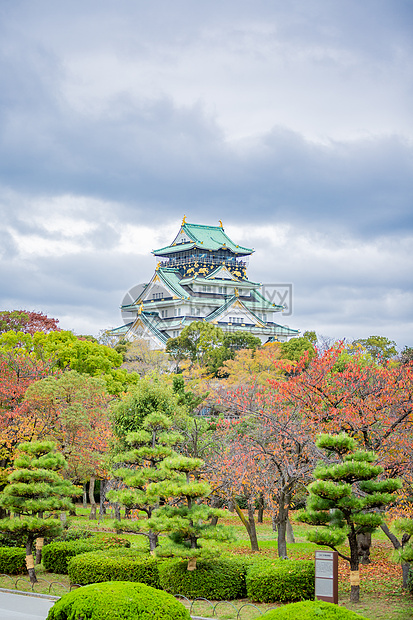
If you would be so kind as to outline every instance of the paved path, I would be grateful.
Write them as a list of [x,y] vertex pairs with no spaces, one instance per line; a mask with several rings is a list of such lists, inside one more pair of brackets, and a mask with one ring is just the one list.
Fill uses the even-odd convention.
[[55,602],[54,599],[11,593],[0,592],[0,620],[46,620],[49,610]]

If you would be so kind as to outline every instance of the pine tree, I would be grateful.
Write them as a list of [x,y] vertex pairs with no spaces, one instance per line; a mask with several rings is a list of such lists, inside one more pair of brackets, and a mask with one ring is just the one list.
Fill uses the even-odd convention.
[[330,458],[328,463],[320,463],[313,472],[315,480],[308,487],[309,493],[306,508],[300,515],[300,520],[312,525],[322,526],[322,528],[310,531],[307,536],[310,541],[320,545],[325,545],[335,550],[348,538],[350,557],[338,551],[340,557],[350,563],[351,602],[359,602],[359,551],[357,534],[372,532],[384,522],[382,510],[391,501],[393,492],[401,487],[401,481],[394,479],[378,479],[384,469],[376,463],[376,456],[374,452],[358,450],[356,441],[344,433],[337,435],[320,435],[316,442],[317,447],[325,450]]
[[[38,549],[43,542],[44,537],[54,537],[61,533],[63,526],[59,520],[54,519],[50,513],[55,511],[66,511],[74,507],[70,497],[78,493],[76,487],[69,481],[65,479],[57,472],[66,466],[66,462],[63,456],[55,450],[55,443],[47,441],[32,441],[18,445],[18,453],[14,461],[14,469],[8,477],[8,484],[0,494],[0,506],[15,516],[0,520],[0,531],[4,532],[17,533],[26,537],[26,563],[31,583],[36,583],[37,579],[34,566],[33,547],[36,537]],[[48,517],[43,516],[45,512],[49,513]]]
[[225,541],[233,539],[232,531],[227,527],[220,525],[216,525],[211,522],[214,517],[225,516],[225,511],[208,506],[205,501],[211,491],[210,485],[205,481],[199,480],[199,470],[203,463],[201,459],[187,457],[179,455],[166,458],[163,462],[161,468],[167,472],[166,480],[150,485],[148,490],[168,499],[168,503],[155,511],[148,524],[153,531],[168,533],[168,538],[155,552],[160,556],[173,556],[188,559],[188,570],[195,570],[197,558],[210,558],[219,554],[218,550],[210,545],[204,546],[207,540]]
[[[118,490],[113,490],[108,493],[108,498],[112,501],[117,501],[128,509],[143,511],[150,519],[154,510],[159,506],[160,497],[158,490],[153,484],[164,480],[169,475],[169,471],[161,466],[164,459],[178,454],[172,449],[176,443],[182,440],[181,436],[170,431],[172,424],[172,419],[158,411],[147,415],[142,424],[143,429],[128,434],[125,441],[130,447],[129,451],[118,454],[114,460],[121,466],[113,470],[113,475],[121,479],[125,487]],[[150,529],[145,532],[139,522],[135,524],[116,524],[117,529],[136,531],[148,537],[152,553],[158,544],[158,535]]]

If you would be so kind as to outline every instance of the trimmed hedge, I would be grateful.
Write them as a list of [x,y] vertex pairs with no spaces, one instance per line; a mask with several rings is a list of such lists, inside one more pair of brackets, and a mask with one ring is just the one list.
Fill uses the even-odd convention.
[[26,550],[21,548],[11,547],[0,547],[0,572],[9,575],[15,575],[23,573],[27,571],[25,559],[26,555]]
[[337,605],[321,601],[306,601],[296,603],[288,604],[277,609],[267,612],[263,615],[264,620],[352,620],[367,620],[365,617]]
[[160,562],[158,565],[160,584],[163,589],[173,594],[181,594],[189,598],[203,597],[215,600],[232,600],[246,596],[245,569],[242,563],[225,558],[213,560],[199,560],[195,571],[187,571],[188,560],[170,560],[166,562]]
[[314,562],[310,560],[274,560],[273,562],[269,561],[265,561],[259,562],[247,568],[246,582],[248,598],[255,602],[284,602],[297,601],[309,599],[310,600],[314,599],[315,581],[315,569]]
[[68,566],[68,562],[70,558],[83,553],[115,547],[130,547],[130,541],[117,537],[93,537],[86,540],[60,541],[51,543],[43,548],[42,555],[42,562],[44,567],[47,571],[62,574],[67,574]]
[[68,565],[68,574],[71,582],[82,585],[112,581],[122,581],[139,582],[156,588],[160,588],[158,565],[158,561],[152,556],[138,552],[134,549],[115,550],[91,552],[76,556],[70,559]]
[[50,609],[47,620],[67,620],[75,618],[82,618],[82,620],[190,620],[189,611],[171,595],[143,584],[126,582],[105,582],[107,583],[89,585],[78,589],[65,595]]

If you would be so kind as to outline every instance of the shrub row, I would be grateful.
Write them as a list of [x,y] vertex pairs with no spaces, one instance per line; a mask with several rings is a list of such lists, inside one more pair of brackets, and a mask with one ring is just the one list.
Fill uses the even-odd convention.
[[161,588],[173,594],[182,594],[190,598],[202,597],[217,600],[230,600],[246,596],[245,569],[241,563],[230,559],[221,558],[217,560],[199,560],[195,571],[187,571],[187,561],[179,560],[171,560],[159,564],[159,577]]
[[26,563],[25,561],[26,553],[25,549],[13,547],[0,547],[0,572],[9,575],[14,575],[24,573],[26,570]]
[[119,537],[94,537],[84,540],[60,541],[51,543],[43,548],[42,558],[43,566],[47,571],[62,574],[67,574],[69,559],[80,554],[92,551],[106,549],[113,547],[130,547],[130,541]]
[[121,550],[114,550],[90,552],[85,554],[79,555],[70,559],[68,565],[68,574],[71,582],[83,585],[111,581],[122,581],[139,582],[156,588],[160,588],[158,567],[158,561],[153,557],[149,555],[141,553],[137,553],[135,549],[125,549]]
[[249,559],[223,558],[215,560],[199,560],[195,571],[187,571],[187,561],[178,559],[157,559],[132,549],[117,549],[104,552],[89,552],[70,559],[68,567],[68,573],[71,581],[82,585],[107,581],[124,581],[141,582],[174,594],[181,594],[190,598],[202,597],[217,600],[231,600],[247,596],[254,602],[281,602],[314,599],[314,565],[313,561],[295,560],[262,560],[252,564]]
[[314,599],[315,577],[315,571],[314,562],[310,560],[277,560],[271,561],[267,560],[254,564],[247,569],[246,577],[247,597],[255,602],[283,602],[309,600]]

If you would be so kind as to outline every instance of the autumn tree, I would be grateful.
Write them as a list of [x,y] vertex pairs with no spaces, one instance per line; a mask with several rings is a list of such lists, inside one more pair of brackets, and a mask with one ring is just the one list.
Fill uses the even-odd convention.
[[18,534],[26,537],[26,563],[31,583],[36,583],[37,579],[34,566],[33,547],[36,538],[41,539],[58,535],[63,527],[60,521],[53,518],[53,512],[70,510],[73,506],[71,497],[77,493],[77,489],[57,472],[66,466],[64,457],[56,451],[55,446],[52,442],[27,442],[19,445],[19,452],[14,461],[14,470],[8,477],[8,484],[0,495],[0,506],[14,515],[0,520],[0,531]]
[[48,333],[51,331],[57,331],[61,330],[58,326],[59,321],[40,312],[21,310],[15,310],[11,311],[0,311],[0,333],[11,331],[26,333],[33,335],[36,332],[40,332]]
[[[338,552],[339,556],[350,563],[351,602],[358,602],[360,590],[359,581],[359,549],[357,537],[359,533],[375,531],[385,519],[381,511],[391,502],[393,493],[401,487],[401,481],[393,479],[378,480],[384,469],[376,464],[377,458],[376,453],[358,449],[356,441],[344,433],[337,435],[320,435],[316,441],[317,447],[327,453],[331,459],[326,463],[320,463],[313,472],[315,480],[308,486],[309,494],[305,511],[301,513],[300,520],[312,525],[321,526],[307,534],[307,538],[314,543],[327,546]],[[337,549],[347,537],[350,551],[349,556]]]
[[314,463],[314,429],[302,415],[300,408],[284,401],[271,382],[267,385],[255,390],[253,399],[249,390],[240,388],[235,392],[230,392],[225,396],[231,405],[232,422],[227,422],[218,427],[220,439],[217,444],[228,447],[218,455],[216,480],[221,479],[224,486],[232,485],[235,493],[244,493],[248,499],[248,516],[253,533],[253,502],[261,497],[270,509],[278,532],[278,557],[287,558],[286,538],[288,526],[289,512],[293,503],[295,493],[307,482]]
[[123,355],[124,362],[121,366],[129,372],[136,372],[139,376],[144,377],[148,375],[160,375],[171,371],[171,363],[170,356],[164,351],[151,349],[149,342],[143,339],[136,338],[130,342],[118,343],[114,348]]
[[22,434],[21,423],[24,412],[23,399],[28,387],[38,380],[42,379],[52,371],[49,364],[17,348],[10,350],[5,350],[0,348],[0,485],[4,482],[9,472],[13,459],[14,450],[16,445],[29,438]]
[[100,476],[104,469],[104,456],[108,448],[112,435],[108,408],[109,396],[106,391],[105,383],[102,378],[81,374],[75,371],[68,371],[56,376],[49,376],[32,384],[26,391],[20,419],[20,435],[26,433],[28,438],[47,439],[54,441],[67,462],[66,475],[76,483],[84,482],[92,477]]

